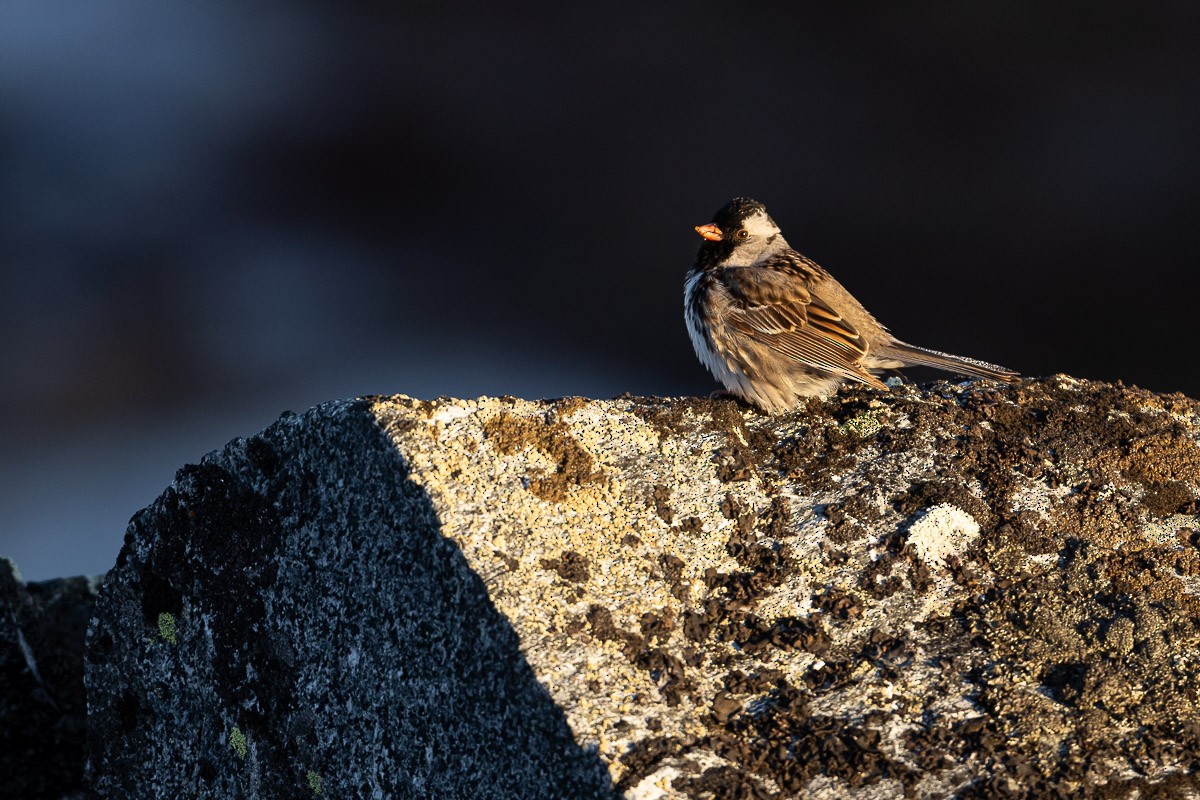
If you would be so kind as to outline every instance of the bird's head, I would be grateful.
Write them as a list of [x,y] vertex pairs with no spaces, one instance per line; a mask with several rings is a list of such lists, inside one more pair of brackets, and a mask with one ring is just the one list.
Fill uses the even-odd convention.
[[724,266],[748,265],[754,263],[762,254],[780,246],[786,246],[779,228],[761,203],[749,198],[735,198],[718,210],[710,223],[694,228],[705,241],[700,246],[700,260]]

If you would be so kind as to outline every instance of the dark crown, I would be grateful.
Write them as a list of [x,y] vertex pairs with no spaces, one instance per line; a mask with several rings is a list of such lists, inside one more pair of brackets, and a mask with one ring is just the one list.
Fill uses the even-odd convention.
[[730,201],[715,213],[712,221],[722,228],[740,225],[743,221],[757,212],[767,213],[763,204],[751,198],[739,197]]

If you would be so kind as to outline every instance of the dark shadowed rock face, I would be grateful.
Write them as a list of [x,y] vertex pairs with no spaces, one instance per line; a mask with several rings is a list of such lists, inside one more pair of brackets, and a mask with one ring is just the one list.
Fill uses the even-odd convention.
[[10,560],[0,558],[0,798],[58,798],[82,788],[86,712],[83,677],[84,637],[96,598],[97,581],[81,577],[23,584]]
[[191,797],[604,797],[612,794],[602,763],[574,743],[564,720],[523,659],[513,629],[490,605],[484,584],[440,531],[429,499],[407,479],[403,460],[375,425],[368,403],[352,402],[321,407],[302,417],[285,418],[258,437],[239,441],[180,472],[170,490],[132,521],[124,550],[107,582],[89,638],[90,760],[93,788],[108,797],[168,798]]
[[727,401],[637,399],[548,401],[379,398],[321,406],[183,469],[161,499],[134,519],[89,631],[90,772],[95,789],[109,797],[604,797],[814,797],[1176,796],[1195,789],[1200,757],[1200,409],[1193,400],[1059,377],[1012,386],[941,383],[884,393],[853,389],[790,414],[768,417]]

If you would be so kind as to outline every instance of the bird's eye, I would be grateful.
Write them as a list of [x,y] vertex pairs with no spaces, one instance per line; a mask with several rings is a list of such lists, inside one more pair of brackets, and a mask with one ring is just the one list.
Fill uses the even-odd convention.
[[745,228],[739,230],[735,233],[735,237],[740,240],[743,240],[748,238],[750,234]]

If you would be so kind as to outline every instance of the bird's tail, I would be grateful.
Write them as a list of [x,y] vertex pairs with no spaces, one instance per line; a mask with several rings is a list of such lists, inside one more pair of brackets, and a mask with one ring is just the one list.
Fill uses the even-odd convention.
[[998,380],[1008,383],[1018,383],[1019,373],[1004,367],[974,359],[919,347],[895,340],[888,344],[878,355],[886,357],[891,356],[904,362],[905,366],[921,365],[931,367],[955,373]]

